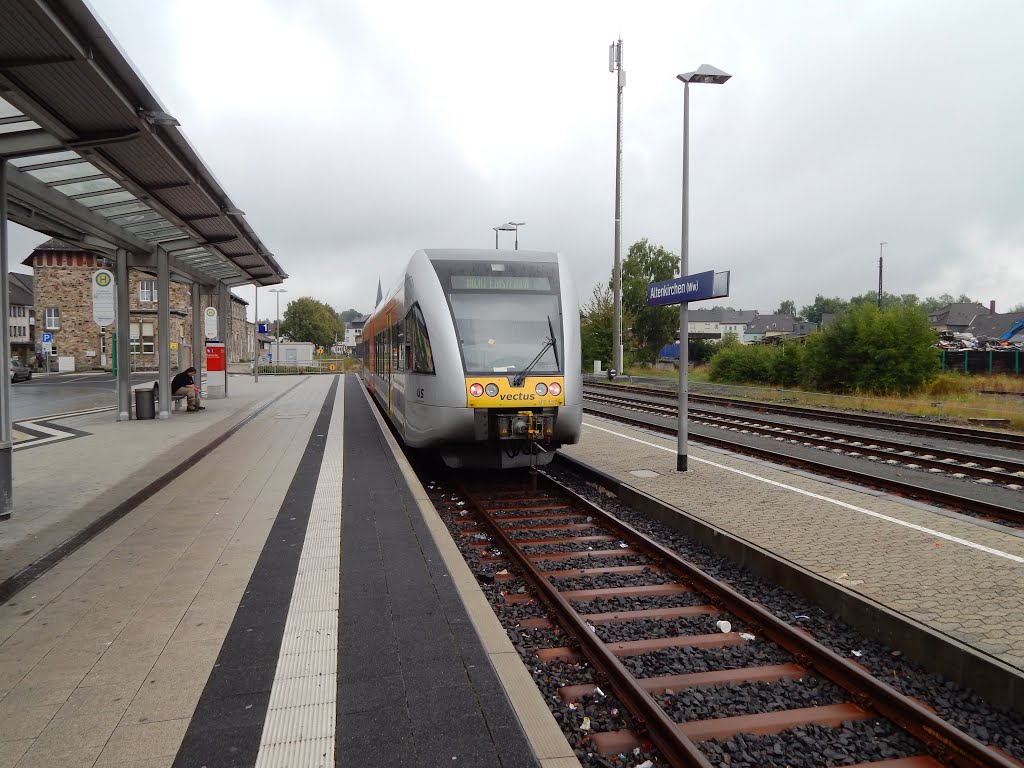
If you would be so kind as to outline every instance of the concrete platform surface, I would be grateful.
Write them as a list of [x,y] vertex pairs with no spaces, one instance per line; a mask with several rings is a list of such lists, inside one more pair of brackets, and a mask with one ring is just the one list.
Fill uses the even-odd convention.
[[[424,506],[426,495],[393,447],[354,376],[271,379],[267,388],[248,393],[250,411],[273,401],[209,454],[0,606],[0,767],[64,766],[158,768],[196,766],[485,766],[564,768],[577,764],[526,671],[461,559],[437,519]],[[238,386],[235,403],[162,422],[77,425],[107,435],[130,434],[140,470],[174,460],[151,445],[194,446],[247,412]],[[75,457],[84,468],[105,458],[88,449],[95,434],[29,450]],[[120,479],[106,469],[90,486],[92,504]],[[44,503],[35,501],[35,519],[45,517]],[[71,513],[61,516],[66,532],[76,517]]]

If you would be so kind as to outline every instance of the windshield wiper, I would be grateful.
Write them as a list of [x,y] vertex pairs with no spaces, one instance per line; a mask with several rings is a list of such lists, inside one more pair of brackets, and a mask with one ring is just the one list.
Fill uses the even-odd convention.
[[519,387],[524,385],[526,376],[539,362],[543,357],[549,348],[553,350],[557,367],[558,361],[558,355],[555,335],[551,321],[550,316],[547,317],[550,336],[544,343],[540,350],[533,360],[518,374],[512,379],[512,386]]

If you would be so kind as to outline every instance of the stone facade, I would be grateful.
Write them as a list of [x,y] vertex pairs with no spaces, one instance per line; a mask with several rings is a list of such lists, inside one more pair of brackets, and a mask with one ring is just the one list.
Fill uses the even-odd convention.
[[[54,358],[74,356],[76,370],[111,369],[113,361],[115,324],[100,329],[92,319],[91,276],[96,269],[106,268],[116,272],[114,263],[98,255],[85,252],[59,240],[50,240],[37,248],[23,263],[34,268],[34,306],[36,321],[36,345],[41,348],[42,332],[53,333]],[[158,344],[158,307],[155,276],[138,270],[129,270],[129,281],[131,344],[131,363],[133,370],[155,370],[159,367]],[[194,364],[191,347],[191,286],[173,282],[170,286],[170,331],[171,351],[170,368],[175,369]],[[242,360],[246,349],[244,341],[246,302],[232,294],[232,336],[228,360]],[[201,302],[202,307],[217,304],[216,299],[204,295]]]

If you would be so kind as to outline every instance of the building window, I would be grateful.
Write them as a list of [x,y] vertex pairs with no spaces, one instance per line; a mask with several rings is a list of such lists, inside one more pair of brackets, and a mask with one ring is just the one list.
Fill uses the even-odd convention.
[[140,280],[139,287],[140,294],[139,297],[140,302],[145,303],[158,302],[157,283],[155,280]]
[[130,323],[130,350],[132,354],[151,354],[155,353],[155,324],[151,322],[145,322],[138,323]]
[[45,310],[45,326],[47,330],[56,330],[60,328],[60,312],[58,307],[47,307]]

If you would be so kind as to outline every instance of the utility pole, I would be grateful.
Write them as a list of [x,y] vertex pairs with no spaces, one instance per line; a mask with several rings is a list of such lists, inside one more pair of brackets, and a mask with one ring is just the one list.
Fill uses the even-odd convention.
[[613,279],[614,311],[612,349],[612,368],[619,374],[623,374],[622,311],[621,261],[621,194],[623,97],[626,75],[622,65],[622,38],[611,44],[609,52],[609,72],[617,73],[615,177],[614,230],[614,256]]
[[883,287],[883,251],[884,247],[888,243],[883,241],[884,242],[880,242],[880,250],[878,270],[879,270],[878,283],[878,292],[877,303],[880,311],[882,307]]

